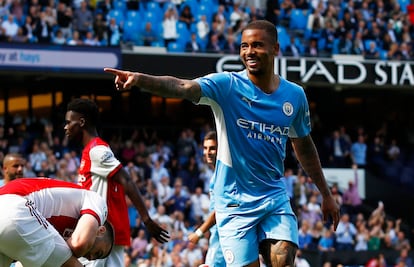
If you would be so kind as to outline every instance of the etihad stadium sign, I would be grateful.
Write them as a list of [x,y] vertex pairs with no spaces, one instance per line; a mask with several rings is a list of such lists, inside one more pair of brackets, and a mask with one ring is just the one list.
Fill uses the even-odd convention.
[[[362,57],[344,56],[339,57],[327,58],[277,58],[275,61],[275,72],[286,78],[303,84],[336,85],[351,86],[349,85],[368,86],[414,86],[414,62],[408,61],[364,60]],[[217,62],[216,67],[216,72],[229,71],[238,71],[244,69],[238,55],[222,56]]]

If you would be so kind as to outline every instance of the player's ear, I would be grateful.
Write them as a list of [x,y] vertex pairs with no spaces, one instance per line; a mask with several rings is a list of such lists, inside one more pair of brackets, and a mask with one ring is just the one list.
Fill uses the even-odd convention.
[[100,236],[104,236],[104,235],[106,231],[106,227],[104,226],[99,226],[97,235]]
[[85,118],[81,117],[79,121],[80,121],[80,126],[83,127],[84,127],[86,122]]

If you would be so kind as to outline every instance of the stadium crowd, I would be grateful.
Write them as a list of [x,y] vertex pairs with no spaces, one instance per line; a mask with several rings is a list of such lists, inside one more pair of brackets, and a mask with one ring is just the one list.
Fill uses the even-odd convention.
[[411,60],[413,56],[414,28],[414,5],[407,0],[369,0],[349,1],[263,0],[103,0],[0,0],[0,40],[4,42],[36,43],[41,44],[103,46],[143,46],[164,47],[170,52],[238,53],[238,46],[243,26],[250,21],[256,19],[266,19],[274,23],[278,29],[282,55],[295,57],[304,56],[314,57],[338,54],[361,55],[368,59]]
[[[208,233],[196,244],[187,241],[188,234],[194,231],[208,215],[209,200],[208,184],[213,172],[204,161],[201,141],[205,133],[212,128],[207,124],[199,129],[186,128],[181,130],[177,138],[164,138],[154,129],[137,129],[121,135],[117,132],[106,136],[113,151],[133,178],[141,190],[151,217],[170,232],[171,241],[163,245],[150,238],[134,206],[129,205],[129,213],[132,245],[125,248],[125,266],[180,266],[193,267],[203,263],[208,246]],[[303,251],[377,251],[379,256],[383,255],[379,251],[389,250],[398,251],[402,256],[412,249],[412,232],[400,219],[387,212],[384,204],[380,201],[374,209],[366,209],[357,189],[359,176],[349,183],[349,188],[341,190],[336,183],[331,185],[332,191],[341,207],[342,217],[335,233],[329,223],[322,223],[320,193],[311,182],[311,178],[306,175],[288,153],[284,178],[286,183],[287,192],[298,217],[300,235],[299,240],[300,249],[297,266],[302,266],[298,261],[306,261],[299,255]],[[33,121],[29,123],[23,118],[16,116],[9,127],[0,126],[0,163],[6,154],[19,153],[25,158],[24,177],[46,176],[76,183],[77,172],[80,164],[80,148],[70,144],[65,137],[60,136],[61,131],[46,120]],[[371,136],[361,127],[347,130],[344,126],[338,125],[337,129],[322,138],[325,145],[320,147],[324,167],[365,168],[374,172],[392,162],[400,160],[398,143],[390,136],[379,130]],[[382,266],[412,266],[412,259],[406,257]],[[381,150],[376,149],[378,137],[382,146]]]

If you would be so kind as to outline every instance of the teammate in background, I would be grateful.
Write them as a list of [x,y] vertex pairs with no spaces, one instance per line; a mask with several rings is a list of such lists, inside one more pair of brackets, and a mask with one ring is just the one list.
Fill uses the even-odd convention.
[[286,147],[286,142],[290,139],[298,160],[304,170],[311,178],[321,192],[323,217],[325,221],[331,218],[336,230],[340,216],[339,207],[333,198],[323,173],[318,153],[310,134],[311,128],[309,106],[303,88],[275,74],[274,61],[279,53],[279,46],[276,27],[271,23],[263,20],[254,20],[243,29],[240,50],[240,57],[246,69],[239,72],[227,72],[212,74],[193,80],[180,79],[170,76],[155,76],[142,73],[107,68],[103,70],[114,75],[117,90],[129,89],[136,86],[147,92],[166,97],[187,99],[194,103],[208,105],[213,109],[218,137],[218,150],[215,176],[214,195],[216,218],[220,242],[227,266],[236,266],[259,267],[259,252],[268,267],[293,266],[298,242],[298,234],[297,219],[292,209],[282,180]]
[[117,158],[116,159],[108,144],[99,137],[96,127],[98,120],[99,112],[96,103],[88,99],[74,99],[68,104],[65,118],[66,122],[64,127],[65,133],[69,139],[83,145],[83,149],[79,171],[78,182],[83,188],[89,189],[97,192],[106,199],[109,211],[108,220],[114,227],[115,233],[115,245],[107,259],[89,262],[87,266],[123,266],[124,262],[124,246],[130,246],[130,231],[125,192],[139,213],[150,234],[159,242],[163,243],[169,240],[169,234],[150,218],[142,197],[138,188]]
[[3,160],[3,184],[7,184],[10,181],[23,177],[23,172],[25,164],[25,159],[20,154],[14,153],[8,153],[10,154],[6,154]]
[[114,238],[112,227],[106,222],[107,214],[107,206],[105,200],[95,192],[83,189],[75,184],[47,178],[21,178],[10,182],[0,188],[0,234],[0,266],[9,266],[13,260],[18,260],[22,265],[31,267],[82,266],[77,257],[85,257],[92,260],[106,257],[112,249]]
[[[205,221],[194,233],[190,233],[188,237],[189,241],[192,242],[197,243],[206,231],[210,231],[209,245],[208,250],[206,256],[205,264],[208,266],[221,267],[225,267],[226,265],[219,241],[219,238],[216,225],[215,219],[213,189],[216,176],[213,175],[210,180],[210,215]],[[203,142],[203,154],[205,158],[206,163],[212,167],[215,171],[215,167],[217,155],[217,135],[215,131],[210,131],[206,133]]]

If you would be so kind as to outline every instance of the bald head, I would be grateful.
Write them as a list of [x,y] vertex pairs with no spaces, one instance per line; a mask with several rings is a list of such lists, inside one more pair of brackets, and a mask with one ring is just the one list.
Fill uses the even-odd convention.
[[3,162],[3,166],[4,182],[5,184],[9,182],[18,178],[22,178],[23,176],[23,171],[25,163],[25,159],[20,154],[14,153],[10,153],[5,156]]

